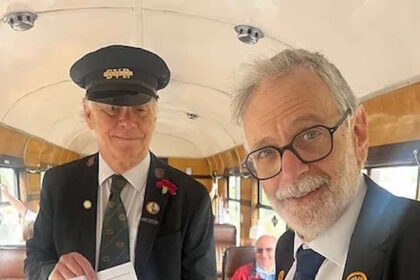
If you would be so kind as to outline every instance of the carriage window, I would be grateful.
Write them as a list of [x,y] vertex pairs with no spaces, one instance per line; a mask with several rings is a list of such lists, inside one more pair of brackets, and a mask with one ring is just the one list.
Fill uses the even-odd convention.
[[277,213],[273,210],[265,193],[260,183],[258,185],[258,222],[256,231],[255,235],[256,239],[257,237],[263,234],[269,234],[278,237],[285,232],[286,228],[286,224],[283,219],[280,218]]
[[[0,197],[0,246],[7,245],[14,245],[23,244],[22,235],[22,219],[19,214],[17,210],[9,203],[7,198],[2,194]],[[7,192],[15,198],[19,198],[18,186],[16,172],[13,168],[0,167],[0,177],[1,183],[7,187]]]
[[232,175],[228,177],[228,219],[227,223],[233,224],[236,228],[237,232],[236,241],[238,246],[240,242],[241,216],[241,206],[240,202],[241,196],[240,197],[241,189],[241,176]]
[[416,199],[417,193],[417,189],[419,168],[416,166],[399,166],[397,167],[371,168],[370,175],[373,180],[379,185],[395,195],[412,199]]

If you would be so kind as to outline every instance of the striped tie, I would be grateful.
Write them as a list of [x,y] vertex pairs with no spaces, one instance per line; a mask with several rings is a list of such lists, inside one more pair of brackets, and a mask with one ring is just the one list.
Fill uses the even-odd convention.
[[122,175],[113,175],[111,178],[111,191],[104,215],[99,256],[98,270],[100,271],[117,265],[125,263],[130,261],[129,246],[129,231],[127,217],[125,209],[121,199],[120,194],[127,181]]

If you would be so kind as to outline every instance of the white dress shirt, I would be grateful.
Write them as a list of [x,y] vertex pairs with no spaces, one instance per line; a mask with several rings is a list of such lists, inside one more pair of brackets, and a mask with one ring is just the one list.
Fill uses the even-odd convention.
[[[363,176],[361,176],[358,191],[355,198],[337,221],[313,240],[306,244],[296,233],[294,239],[294,258],[296,261],[296,252],[303,243],[304,249],[310,248],[325,257],[325,259],[321,266],[315,279],[318,280],[334,280],[341,279],[343,275],[350,242],[354,229],[367,189]],[[296,270],[296,262],[294,261],[290,270],[287,274],[285,280],[292,280]]]
[[[135,249],[138,229],[143,207],[148,174],[150,166],[150,154],[148,153],[145,159],[140,163],[131,169],[122,174],[127,181],[126,185],[121,192],[121,198],[127,214],[129,230],[130,261],[134,266],[135,258]],[[99,183],[97,205],[97,213],[96,236],[95,271],[97,271],[103,221],[103,218],[110,193],[111,180],[110,176],[116,174],[108,165],[99,153],[99,160],[98,183]]]

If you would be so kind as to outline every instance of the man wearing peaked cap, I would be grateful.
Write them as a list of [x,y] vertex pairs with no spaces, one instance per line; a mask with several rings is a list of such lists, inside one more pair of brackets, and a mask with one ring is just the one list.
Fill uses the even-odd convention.
[[170,72],[164,60],[155,54],[140,48],[116,45],[103,48],[82,57],[70,68],[70,76],[75,83],[87,91],[82,105],[86,123],[96,136],[99,152],[79,160],[48,170],[44,177],[41,195],[40,210],[34,229],[34,237],[27,244],[27,258],[25,262],[25,272],[27,279],[65,279],[85,275],[89,280],[95,278],[95,272],[129,262],[132,264],[139,279],[216,279],[215,253],[210,202],[206,189],[192,178],[160,161],[149,149],[156,119],[157,91],[169,84]]

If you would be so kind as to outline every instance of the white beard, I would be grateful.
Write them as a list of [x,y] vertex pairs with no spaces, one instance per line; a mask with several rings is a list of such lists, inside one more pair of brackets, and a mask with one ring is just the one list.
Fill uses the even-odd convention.
[[[337,221],[337,220],[355,197],[358,189],[359,178],[360,172],[354,152],[346,154],[342,163],[336,167],[336,178],[333,180],[329,177],[325,175],[303,175],[296,183],[282,186],[277,190],[274,197],[268,197],[273,207],[286,222],[290,228],[297,232],[305,241],[309,241],[315,238],[321,232]],[[322,187],[324,188],[322,196],[318,199],[297,207],[295,203],[293,206],[288,205],[285,199],[302,197],[308,193]]]

